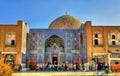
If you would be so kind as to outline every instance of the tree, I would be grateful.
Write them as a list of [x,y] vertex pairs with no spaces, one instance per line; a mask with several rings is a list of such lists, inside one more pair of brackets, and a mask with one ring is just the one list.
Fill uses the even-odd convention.
[[1,61],[0,59],[0,76],[12,76],[12,72],[13,72],[10,64],[4,64],[2,59]]
[[90,60],[95,61],[96,61],[96,58],[93,58]]
[[98,63],[98,58],[92,58],[93,59],[90,59],[96,63]]

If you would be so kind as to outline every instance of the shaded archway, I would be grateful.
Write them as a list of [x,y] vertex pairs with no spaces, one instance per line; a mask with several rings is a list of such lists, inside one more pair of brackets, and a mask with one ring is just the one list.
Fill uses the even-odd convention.
[[7,63],[13,66],[14,66],[14,63],[15,59],[13,55],[9,54],[8,53],[5,57],[5,63]]
[[[50,62],[54,64],[58,64],[59,62],[62,62],[62,60],[64,60],[64,40],[58,36],[56,35],[53,35],[46,40],[45,42],[45,62]],[[60,56],[63,56],[63,57]],[[63,58],[63,59],[60,58]],[[62,55],[63,54],[63,55]]]

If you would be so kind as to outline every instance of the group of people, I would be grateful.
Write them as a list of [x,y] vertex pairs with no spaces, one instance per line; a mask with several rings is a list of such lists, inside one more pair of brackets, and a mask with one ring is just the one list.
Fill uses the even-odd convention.
[[[74,71],[83,70],[87,71],[92,70],[92,71],[99,70],[99,71],[104,70],[109,70],[109,66],[107,64],[103,63],[99,63],[95,64],[96,63],[93,64],[91,69],[89,69],[89,65],[87,64],[84,65],[84,66],[80,64],[76,63],[72,64],[71,68],[67,63],[59,64],[53,64],[49,62],[50,63],[39,65],[40,66],[36,65],[35,64],[34,69],[30,69],[32,70],[39,71],[62,71],[73,70]],[[23,68],[22,67],[20,64],[18,71],[19,71]],[[31,67],[30,66],[30,68],[31,68]],[[32,68],[33,68],[33,67],[32,67]]]
[[64,71],[71,70],[75,71],[79,70],[83,70],[81,65],[77,63],[72,64],[71,68],[67,63],[57,64],[53,64],[49,62],[46,64],[44,64],[40,66],[36,65],[35,68],[36,71]]
[[67,64],[57,65],[49,63],[44,65],[43,63],[43,65],[38,67],[36,64],[35,69],[37,71],[67,71],[68,69],[68,65]]
[[94,63],[92,65],[92,70],[94,71],[95,70],[99,70],[100,71],[105,70],[109,68],[108,64],[107,64],[104,62],[99,63],[101,62],[96,63],[98,64]]
[[82,70],[82,68],[80,64],[76,63],[75,63],[73,64],[72,65],[72,70],[77,71],[78,70]]
[[53,64],[49,62],[47,64],[43,64],[39,66],[37,65],[35,66],[35,70],[38,71],[61,71],[74,70],[72,71],[84,70],[88,71],[89,69],[89,65],[86,65],[84,66],[80,64],[76,63],[72,64],[72,66],[70,66],[66,63],[58,64]]

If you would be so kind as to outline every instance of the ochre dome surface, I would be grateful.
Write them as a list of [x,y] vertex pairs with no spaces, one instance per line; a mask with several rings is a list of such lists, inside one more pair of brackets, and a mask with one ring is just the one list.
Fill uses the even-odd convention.
[[79,29],[81,25],[82,23],[83,25],[83,22],[77,18],[73,16],[67,15],[63,15],[65,16],[62,16],[56,19],[50,24],[49,29]]

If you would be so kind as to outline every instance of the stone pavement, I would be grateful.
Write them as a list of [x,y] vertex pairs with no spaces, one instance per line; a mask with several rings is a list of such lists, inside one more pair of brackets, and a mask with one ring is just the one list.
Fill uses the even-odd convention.
[[[63,72],[36,72],[32,71],[34,72],[19,72],[13,73],[13,76],[96,76],[96,73],[94,72],[81,72],[77,71],[79,72],[74,72],[70,71],[69,73],[69,71]],[[120,72],[119,74],[117,73],[113,73],[105,76],[119,76],[120,76]],[[99,72],[100,76],[104,76],[106,75],[103,75],[103,72]],[[101,74],[100,75],[100,73],[101,73]]]

